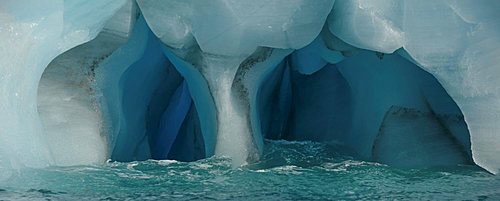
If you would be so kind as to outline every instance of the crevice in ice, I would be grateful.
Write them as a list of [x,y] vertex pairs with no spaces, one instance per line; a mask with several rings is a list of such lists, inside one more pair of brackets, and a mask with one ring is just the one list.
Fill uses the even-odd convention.
[[[97,85],[100,89],[101,96],[100,105],[105,112],[104,121],[108,132],[110,159],[118,161],[126,161],[154,159],[171,159],[170,157],[183,161],[190,161],[205,158],[204,139],[201,135],[197,115],[197,111],[191,103],[191,96],[183,78],[164,54],[162,44],[153,34],[146,24],[141,15],[131,34],[130,39],[101,64],[97,72],[99,76]],[[175,143],[184,144],[180,147]]]

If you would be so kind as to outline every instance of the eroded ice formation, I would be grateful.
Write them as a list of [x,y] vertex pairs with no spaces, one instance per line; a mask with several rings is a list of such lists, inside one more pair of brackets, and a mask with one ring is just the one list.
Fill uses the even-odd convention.
[[[258,89],[264,79],[280,61],[293,50],[280,50],[271,48],[290,49],[298,49],[310,43],[322,29],[323,23],[331,9],[334,1],[322,0],[313,2],[300,0],[288,1],[218,1],[138,1],[139,6],[143,12],[147,22],[153,31],[171,50],[175,55],[169,57],[178,57],[187,62],[187,66],[180,64],[175,65],[181,74],[194,80],[187,80],[192,91],[199,91],[200,82],[209,89],[210,94],[194,96],[194,102],[200,110],[201,116],[205,116],[203,108],[214,108],[216,117],[200,118],[202,126],[210,123],[213,127],[205,126],[203,131],[217,136],[214,152],[218,155],[230,156],[237,165],[256,160],[262,151],[262,135],[260,131],[260,120],[257,115],[258,106],[256,100]],[[185,72],[181,68],[195,69],[199,72]],[[207,102],[213,98],[213,103]],[[262,46],[269,48],[258,48]]]
[[4,0],[0,5],[0,180],[13,168],[103,163],[106,159],[125,161],[155,159],[171,159],[191,161],[215,155],[231,157],[235,166],[255,161],[263,154],[263,139],[309,140],[335,143],[339,150],[363,159],[401,167],[432,167],[474,163],[493,173],[498,173],[500,166],[500,128],[497,123],[500,109],[500,48],[500,3],[486,0],[343,0],[207,1],[185,0],[56,1]]
[[[328,22],[331,31],[340,38],[351,44],[361,48],[389,53],[401,47],[405,50],[403,55],[408,55],[413,62],[432,74],[440,82],[462,111],[470,133],[472,153],[475,163],[488,170],[495,173],[499,172],[500,162],[497,157],[500,152],[500,144],[499,126],[495,123],[499,112],[499,102],[498,95],[500,91],[498,75],[499,71],[498,65],[500,49],[500,40],[498,36],[500,31],[500,15],[497,11],[500,6],[499,2],[465,0],[467,1],[384,1],[379,4],[374,1],[367,1],[359,0],[341,4],[336,3]],[[391,43],[380,44],[388,38],[397,38]],[[342,14],[335,17],[337,10],[344,10]],[[366,34],[371,34],[376,37],[361,37]],[[343,32],[346,28],[351,29],[352,33]],[[334,26],[340,22],[343,26]],[[361,21],[365,23],[355,23]]]
[[[44,128],[41,123],[39,114],[37,110],[37,94],[39,81],[45,68],[55,57],[71,48],[90,40],[98,34],[105,24],[126,1],[52,1],[48,2],[24,0],[8,0],[0,2],[0,45],[1,49],[0,68],[0,129],[0,157],[2,166],[7,167],[19,168],[24,166],[39,167],[51,164],[85,164],[97,162],[105,158],[105,153],[96,153],[96,150],[86,150],[90,152],[82,152],[76,148],[88,145],[82,144],[73,145],[70,152],[81,156],[75,156],[81,161],[73,161],[72,157],[62,156],[68,145],[73,143],[74,136],[82,133],[65,132],[66,135],[72,135],[66,143],[64,138],[57,139],[60,142],[49,142],[57,133],[46,134],[45,130],[52,131],[59,128]],[[86,133],[90,135],[100,135],[97,133]],[[63,124],[57,124],[56,127],[61,125],[65,129]],[[83,130],[92,130],[90,127]],[[59,95],[66,92],[61,91]],[[95,154],[98,156],[88,156]]]

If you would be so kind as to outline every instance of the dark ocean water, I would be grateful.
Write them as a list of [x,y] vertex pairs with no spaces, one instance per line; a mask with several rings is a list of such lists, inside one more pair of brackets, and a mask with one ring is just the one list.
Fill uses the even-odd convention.
[[174,161],[150,161],[123,163],[110,162],[102,166],[54,167],[42,169],[25,169],[14,173],[8,180],[0,182],[0,200],[374,200],[500,200],[500,177],[492,175],[474,166],[461,166],[443,169],[399,169],[376,163],[359,161],[336,153],[333,145],[309,142],[268,141],[265,154],[260,162],[238,168],[232,168],[230,159],[214,157],[190,163]]

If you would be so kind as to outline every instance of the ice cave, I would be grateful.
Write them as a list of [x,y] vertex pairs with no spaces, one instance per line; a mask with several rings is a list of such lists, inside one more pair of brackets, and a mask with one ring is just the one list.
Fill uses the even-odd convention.
[[[497,175],[500,171],[500,6],[500,1],[478,0],[189,0],[0,0],[0,181],[11,181],[24,169],[34,170],[55,167],[100,166],[111,163],[130,164],[142,161],[176,161],[188,164],[214,157],[228,157],[231,170],[269,162],[264,158],[271,153],[266,142],[309,142],[332,145],[335,152],[363,161],[400,169],[451,168],[461,166],[476,167],[489,174]],[[493,184],[500,189],[498,177]],[[328,154],[328,149],[318,154]]]

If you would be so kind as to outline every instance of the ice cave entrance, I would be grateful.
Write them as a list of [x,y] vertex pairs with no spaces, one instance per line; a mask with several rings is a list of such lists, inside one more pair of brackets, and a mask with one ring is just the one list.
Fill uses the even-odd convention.
[[[248,129],[266,139],[331,142],[337,145],[340,150],[364,159],[401,167],[416,167],[443,166],[472,163],[469,133],[460,109],[434,77],[406,59],[404,49],[390,55],[364,50],[357,50],[348,54],[344,52],[344,60],[335,64],[325,63],[317,72],[304,74],[299,70],[307,61],[316,62],[298,50],[285,57],[258,85],[257,100],[256,108],[250,108],[257,116],[260,132],[255,131],[251,124]],[[145,22],[138,21],[131,37],[126,39],[103,31],[93,40],[72,49],[58,56],[46,68],[40,81],[38,91],[38,110],[52,157],[57,165],[87,164],[107,160],[126,161],[154,159],[172,159],[184,161],[192,161],[211,156],[207,147],[214,146],[204,135],[199,114],[188,86],[190,80],[181,75],[164,51],[165,46],[149,30]],[[223,75],[226,69],[220,68],[223,72],[214,73],[212,78],[204,78],[214,86],[220,87],[208,92],[213,95],[231,90],[238,85],[223,79],[217,79],[217,75]],[[224,110],[216,110],[219,121],[225,115]],[[216,101],[216,107],[224,109],[227,105]],[[243,148],[236,145],[228,150]],[[233,93],[232,98],[242,98]],[[243,125],[239,123],[225,126]],[[224,122],[231,123],[231,118]]]
[[[117,161],[127,161],[153,159],[172,159],[184,161],[192,161],[205,157],[203,139],[200,132],[197,113],[183,79],[162,53],[157,43],[152,41],[157,40],[147,31],[136,33],[137,37],[129,40],[103,30],[95,39],[71,49],[55,58],[46,68],[39,83],[38,94],[38,110],[44,131],[44,136],[56,165],[70,165],[89,164],[103,162],[110,158]],[[173,137],[158,135],[160,129],[165,129],[165,122],[176,122],[166,126],[170,129],[177,126],[177,133]],[[124,57],[133,58],[132,61],[124,61]],[[185,107],[184,111],[180,111],[179,107]],[[171,135],[170,131],[162,131]],[[136,42],[144,43],[138,46]]]
[[[262,102],[261,114],[263,134],[269,139],[304,140],[330,142],[336,144],[340,149],[363,159],[401,167],[420,167],[453,166],[459,164],[473,164],[471,154],[469,133],[461,111],[453,100],[433,76],[405,58],[405,51],[399,50],[393,54],[385,54],[363,50],[358,50],[353,54],[344,53],[345,59],[337,64],[327,64],[317,72],[310,74],[304,74],[299,71],[303,63],[299,55],[291,55],[286,59],[291,71],[282,70],[278,75],[290,73],[290,92],[282,93],[283,82],[265,90],[268,95],[260,98],[271,97]],[[282,112],[281,99],[280,94],[288,94],[290,108],[288,112]],[[275,83],[279,79],[271,78],[265,84]],[[287,114],[286,120],[278,120],[281,114]]]

